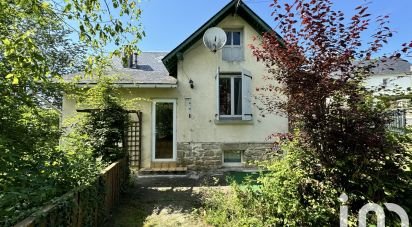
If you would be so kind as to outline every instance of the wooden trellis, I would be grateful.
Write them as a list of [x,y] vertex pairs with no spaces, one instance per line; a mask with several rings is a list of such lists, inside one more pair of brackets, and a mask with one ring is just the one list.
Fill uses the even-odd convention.
[[131,167],[135,167],[140,168],[141,166],[141,145],[142,117],[142,113],[138,111],[137,116],[138,116],[137,121],[131,121],[129,127],[127,135],[127,149],[129,153],[129,163]]
[[[140,169],[141,167],[141,151],[142,145],[141,147],[142,129],[142,112],[134,110],[128,110],[130,111],[126,111],[130,114],[136,114],[137,118],[136,120],[132,120],[130,123],[128,130],[125,134],[125,138],[123,139],[122,144],[126,144],[126,148],[128,152],[129,166],[132,167]],[[81,112],[92,113],[96,111],[98,111],[98,109],[77,109],[77,112]]]

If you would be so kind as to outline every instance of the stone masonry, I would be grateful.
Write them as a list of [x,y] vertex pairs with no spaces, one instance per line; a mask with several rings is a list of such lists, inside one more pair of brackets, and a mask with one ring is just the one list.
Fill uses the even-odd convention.
[[244,167],[253,167],[253,161],[264,160],[272,156],[273,156],[272,145],[271,143],[210,143],[188,142],[181,142],[177,144],[177,161],[178,163],[188,167],[188,169],[193,170],[208,170],[220,168],[223,166],[223,151],[229,151],[233,150],[242,151],[243,155],[243,159]]

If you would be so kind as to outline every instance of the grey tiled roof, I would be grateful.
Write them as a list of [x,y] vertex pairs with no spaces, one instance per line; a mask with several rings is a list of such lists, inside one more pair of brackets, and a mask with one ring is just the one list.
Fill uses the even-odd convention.
[[376,75],[393,74],[412,73],[411,68],[412,64],[410,63],[406,60],[399,58],[392,58],[394,59],[388,58],[381,58],[378,60],[376,60],[371,63],[374,67],[370,70]]
[[[177,80],[173,77],[169,76],[169,74],[167,70],[162,62],[162,58],[168,53],[165,52],[142,52],[138,57],[138,68],[129,68],[123,67],[122,61],[120,57],[114,57],[112,60],[112,67],[107,70],[106,74],[110,76],[111,75],[120,77],[116,84],[133,84],[140,85],[138,84],[171,85],[177,85]],[[81,79],[79,82],[80,84],[95,83],[95,80],[91,79]],[[80,74],[73,74],[71,75],[67,75],[63,77],[66,80],[71,80],[75,76]]]

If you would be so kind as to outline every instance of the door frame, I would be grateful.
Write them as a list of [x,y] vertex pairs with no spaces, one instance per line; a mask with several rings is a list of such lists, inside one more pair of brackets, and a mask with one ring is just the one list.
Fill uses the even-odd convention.
[[[154,99],[152,105],[152,161],[155,162],[171,162],[176,161],[177,156],[177,152],[176,129],[176,114],[177,110],[176,105],[176,99]],[[173,103],[173,158],[171,159],[157,159],[155,158],[156,146],[156,104],[158,103]]]

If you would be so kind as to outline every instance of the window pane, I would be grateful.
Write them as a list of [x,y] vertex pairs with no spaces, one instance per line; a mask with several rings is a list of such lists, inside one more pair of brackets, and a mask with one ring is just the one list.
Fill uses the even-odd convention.
[[233,32],[233,45],[240,45],[240,32]]
[[234,114],[237,115],[241,115],[242,113],[242,85],[241,78],[234,78]]
[[241,151],[224,151],[224,163],[240,163],[241,161]]
[[231,43],[231,32],[226,32],[227,40],[226,45],[231,45],[232,41]]
[[220,78],[219,81],[219,102],[220,106],[219,109],[220,115],[231,115],[231,85],[230,78]]
[[156,107],[155,131],[155,135],[156,140],[155,145],[156,145],[155,152],[155,159],[169,159],[173,158],[173,103],[156,103],[155,109]]

